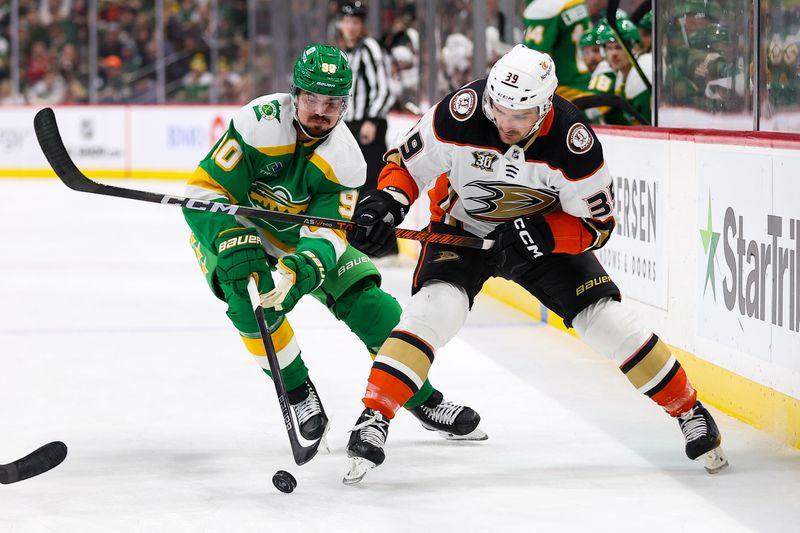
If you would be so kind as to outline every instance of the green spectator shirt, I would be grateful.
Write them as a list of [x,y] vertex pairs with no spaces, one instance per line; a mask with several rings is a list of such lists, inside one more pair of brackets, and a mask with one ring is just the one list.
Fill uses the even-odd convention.
[[[357,188],[365,183],[366,163],[357,143],[347,127],[341,121],[325,139],[299,142],[293,122],[294,111],[291,95],[280,93],[260,97],[241,108],[232,119],[228,129],[198,166],[187,185],[187,196],[208,201],[217,201],[284,212],[347,220],[351,218],[357,198]],[[254,227],[258,229],[264,246],[271,257],[278,258],[297,250],[312,249],[328,271],[334,266],[347,247],[343,231],[239,217],[188,209],[184,209],[184,215],[197,241],[207,250],[215,250],[214,243],[220,232],[233,227]]]
[[579,46],[579,41],[582,35],[591,25],[588,9],[583,0],[527,0],[523,16],[525,28],[524,44],[530,48],[550,54],[555,63],[559,86],[557,93],[561,96],[571,100],[579,96],[590,94],[587,89],[591,74],[582,58]]

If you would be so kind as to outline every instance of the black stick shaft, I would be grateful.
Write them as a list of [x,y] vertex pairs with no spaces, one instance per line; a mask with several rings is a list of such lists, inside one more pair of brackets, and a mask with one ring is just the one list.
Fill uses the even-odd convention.
[[302,465],[310,461],[317,453],[321,438],[306,447],[302,446],[297,437],[297,429],[292,416],[288,396],[282,376],[277,355],[265,317],[260,302],[260,298],[255,281],[251,278],[248,287],[248,292],[265,349],[267,358],[281,411],[288,435],[294,459],[297,465]]
[[623,40],[621,35],[617,26],[617,17],[616,12],[620,2],[620,0],[609,0],[606,15],[607,20],[616,39],[626,52],[628,58],[632,65],[638,73],[648,90],[652,92],[652,85],[634,56],[630,46]]
[[[59,133],[53,109],[45,108],[36,113],[34,120],[34,127],[42,150],[59,179],[71,189],[84,192],[176,206],[184,208],[230,215],[239,215],[252,218],[346,231],[354,230],[358,226],[353,222],[301,214],[285,213],[244,206],[157,193],[101,184],[86,177],[71,160]],[[494,241],[475,237],[461,236],[406,229],[396,228],[393,233],[399,238],[489,250]]]

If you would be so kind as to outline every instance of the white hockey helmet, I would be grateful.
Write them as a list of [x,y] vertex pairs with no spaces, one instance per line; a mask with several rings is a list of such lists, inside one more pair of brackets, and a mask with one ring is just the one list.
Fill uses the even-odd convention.
[[484,113],[491,121],[495,123],[491,102],[514,110],[536,108],[539,113],[539,118],[528,135],[536,131],[541,125],[552,106],[552,99],[558,84],[554,63],[549,55],[526,47],[522,44],[518,44],[498,60],[491,69],[487,78],[482,105]]

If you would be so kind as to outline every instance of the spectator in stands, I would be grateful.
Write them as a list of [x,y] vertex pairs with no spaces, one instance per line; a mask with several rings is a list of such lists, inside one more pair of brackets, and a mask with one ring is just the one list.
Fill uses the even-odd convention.
[[122,62],[120,56],[112,55],[104,58],[101,64],[103,72],[104,80],[103,86],[98,92],[98,101],[102,103],[118,103],[128,101],[132,93],[131,87],[125,82],[122,72]]
[[51,105],[61,103],[64,101],[67,91],[67,86],[63,77],[59,74],[55,68],[49,68],[43,76],[28,89],[27,96],[28,103],[36,105]]
[[444,75],[441,80],[445,92],[450,92],[456,90],[472,80],[472,71],[473,43],[466,35],[459,33],[454,33],[447,36],[441,55],[443,66],[439,73]]
[[243,82],[242,77],[231,69],[231,66],[226,58],[222,57],[218,62],[216,75],[213,82],[216,88],[219,101],[223,103],[242,103],[244,98],[242,92]]
[[391,76],[392,92],[395,96],[395,102],[393,108],[401,111],[421,114],[419,107],[419,70],[418,59],[410,47],[400,45],[391,49]]
[[33,42],[24,75],[24,79],[29,85],[33,85],[38,81],[43,78],[46,73],[50,70],[51,58],[44,40],[38,40]]
[[0,105],[18,105],[25,104],[26,101],[22,94],[12,92],[12,85],[10,79],[0,79]]
[[182,78],[182,100],[189,102],[209,102],[209,91],[214,78],[212,74],[208,71],[206,61],[201,53],[197,53],[193,57],[190,63],[190,71]]

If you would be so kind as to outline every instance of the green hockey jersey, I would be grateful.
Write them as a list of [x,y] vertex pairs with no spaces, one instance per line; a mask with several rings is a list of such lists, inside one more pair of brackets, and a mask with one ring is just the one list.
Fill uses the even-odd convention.
[[[345,124],[340,122],[325,139],[299,143],[293,121],[294,111],[291,95],[279,93],[260,97],[241,108],[232,119],[228,129],[198,166],[188,182],[186,195],[190,197],[292,213],[347,220],[351,218],[357,198],[357,188],[365,183],[366,163],[357,143]],[[256,227],[268,254],[276,259],[300,249],[313,249],[327,270],[333,267],[346,249],[345,234],[340,231],[185,209],[184,215],[196,239],[206,250],[215,250],[214,243],[220,232],[233,227]]]
[[527,0],[523,16],[525,28],[524,44],[530,48],[550,54],[555,63],[559,86],[557,94],[570,100],[588,94],[587,89],[591,74],[582,58],[579,46],[580,38],[591,26],[588,8],[583,0]]

